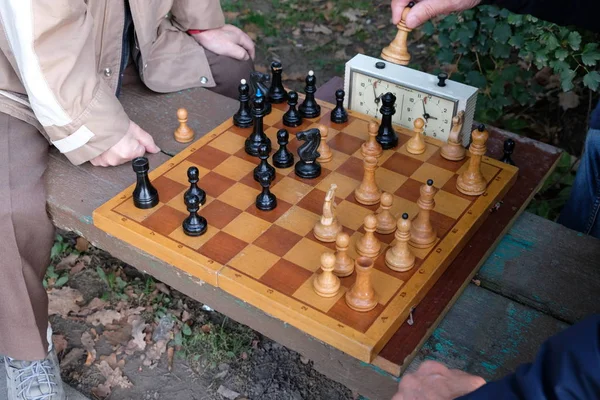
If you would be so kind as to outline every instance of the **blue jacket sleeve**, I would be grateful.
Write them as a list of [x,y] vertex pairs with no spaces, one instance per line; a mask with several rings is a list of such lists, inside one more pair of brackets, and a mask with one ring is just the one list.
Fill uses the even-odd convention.
[[532,363],[521,365],[515,372],[498,381],[488,383],[470,394],[460,397],[460,400],[499,399],[549,400],[576,399],[600,399],[600,315],[596,315],[572,326],[547,340],[541,347],[535,359]]

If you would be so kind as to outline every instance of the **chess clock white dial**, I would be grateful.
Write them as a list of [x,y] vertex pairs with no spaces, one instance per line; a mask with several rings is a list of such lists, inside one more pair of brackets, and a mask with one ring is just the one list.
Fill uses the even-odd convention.
[[413,69],[359,54],[346,64],[345,83],[345,105],[348,109],[358,111],[380,119],[381,98],[385,93],[390,92],[396,96],[395,113],[392,118],[393,123],[412,130],[415,118],[421,118],[425,121],[424,134],[446,141],[452,127],[452,118],[461,110],[465,112],[465,116],[463,128],[463,144],[467,145],[469,141],[477,93],[477,88],[451,81],[442,79],[443,86],[439,86],[440,78]]

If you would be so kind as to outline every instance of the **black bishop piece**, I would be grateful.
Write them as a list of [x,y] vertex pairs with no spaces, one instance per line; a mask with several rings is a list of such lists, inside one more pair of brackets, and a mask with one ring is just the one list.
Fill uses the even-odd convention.
[[133,199],[135,207],[142,209],[149,209],[155,207],[159,202],[159,197],[158,192],[154,186],[151,183],[148,176],[149,166],[149,160],[145,157],[137,157],[132,162],[133,169],[137,176],[137,181],[136,186],[133,192]]
[[197,195],[187,195],[184,199],[188,212],[190,213],[188,217],[183,221],[182,225],[184,233],[189,236],[200,236],[206,232],[208,227],[207,220],[203,217],[198,215],[200,204],[200,202]]
[[336,107],[332,110],[330,119],[334,123],[342,124],[348,121],[348,114],[343,105],[344,101],[345,93],[343,89],[339,89],[335,92],[336,102]]
[[253,131],[245,141],[245,150],[247,154],[255,157],[259,156],[259,148],[261,144],[267,145],[269,154],[271,150],[271,142],[264,132],[263,123],[263,117],[265,116],[264,109],[265,99],[260,90],[258,88],[253,104],[253,109],[252,111],[254,119],[253,124]]
[[300,105],[299,109],[300,115],[304,118],[315,118],[319,116],[321,111],[321,107],[317,103],[315,99],[316,85],[316,78],[312,69],[308,74],[305,81],[306,82],[305,91],[306,96],[304,102]]
[[199,171],[197,167],[192,166],[188,168],[187,173],[188,179],[190,186],[188,190],[184,194],[184,198],[189,195],[193,195],[197,196],[200,203],[200,205],[204,205],[206,201],[206,195],[205,191],[198,187],[197,183],[199,182]]
[[282,82],[282,63],[275,61],[271,65],[271,85],[269,89],[268,98],[271,103],[276,104],[285,102],[287,98],[287,93],[284,88]]
[[382,107],[379,109],[382,114],[382,118],[376,138],[377,142],[381,145],[383,149],[390,149],[396,147],[398,144],[398,137],[392,125],[392,117],[396,111],[394,106],[396,101],[396,96],[389,91],[382,96]]
[[234,125],[241,128],[247,128],[252,126],[253,120],[250,105],[250,87],[247,83],[245,79],[242,79],[240,84],[238,88],[239,94],[239,99],[240,105],[238,111],[234,114],[233,119]]
[[512,155],[514,151],[515,145],[515,143],[513,139],[508,138],[504,142],[503,152],[503,156],[500,161],[511,165],[515,165],[514,161],[512,159]]
[[273,165],[277,168],[286,168],[291,167],[294,163],[294,156],[287,148],[289,141],[289,132],[285,129],[280,129],[277,133],[277,141],[280,147],[273,155]]
[[294,91],[290,91],[288,94],[288,102],[289,108],[284,115],[282,119],[285,126],[292,127],[296,127],[302,124],[303,119],[296,107],[298,102],[298,94]]
[[275,168],[268,163],[269,154],[269,150],[265,144],[261,144],[259,147],[259,153],[260,163],[254,168],[254,172],[253,174],[254,178],[258,183],[260,174],[269,174],[274,180],[275,176]]

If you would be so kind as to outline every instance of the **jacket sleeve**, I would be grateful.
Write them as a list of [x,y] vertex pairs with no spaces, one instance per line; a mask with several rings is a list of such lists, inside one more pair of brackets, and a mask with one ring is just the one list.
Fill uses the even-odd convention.
[[190,29],[208,30],[222,27],[225,23],[225,19],[221,7],[219,0],[174,0],[171,12],[174,22],[181,30],[186,31]]
[[494,5],[508,9],[509,11],[520,14],[529,14],[540,19],[550,22],[565,26],[571,25],[586,29],[595,32],[600,32],[600,25],[598,22],[598,16],[600,13],[600,2],[597,0],[571,0],[567,2],[563,0],[484,0],[481,4]]
[[564,399],[590,399],[597,398],[600,391],[600,315],[590,317],[547,340],[541,347],[535,359],[532,363],[522,365],[515,372],[498,381],[486,384],[477,390],[465,396],[460,397],[461,400],[498,399],[521,399],[525,400]]
[[15,63],[14,68],[25,88],[31,108],[51,140],[52,144],[74,164],[81,164],[104,152],[120,140],[128,130],[129,119],[115,95],[97,72],[92,18],[83,0],[1,0],[0,5],[0,15],[9,49],[4,49],[14,56]]

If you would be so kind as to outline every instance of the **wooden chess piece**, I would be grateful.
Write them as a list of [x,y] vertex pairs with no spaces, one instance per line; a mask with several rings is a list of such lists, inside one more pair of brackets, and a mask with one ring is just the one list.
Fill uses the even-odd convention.
[[380,201],[381,191],[377,185],[375,178],[375,172],[377,168],[377,159],[370,156],[368,156],[363,159],[364,173],[363,179],[359,186],[355,189],[354,194],[356,201],[365,205],[371,205],[376,204]]
[[373,287],[371,274],[374,266],[374,261],[368,257],[360,257],[355,260],[356,281],[346,293],[345,298],[346,304],[353,310],[361,312],[368,312],[376,307],[378,303],[378,296]]
[[350,240],[350,236],[344,232],[339,232],[336,238],[336,258],[335,265],[333,273],[339,277],[344,277],[348,276],[352,274],[354,270],[354,260],[349,256],[347,252],[349,247]]
[[420,196],[417,202],[420,210],[411,225],[409,244],[417,248],[427,248],[433,245],[437,238],[437,230],[432,226],[430,218],[430,211],[434,209],[435,205],[434,197],[438,190],[433,186],[433,182],[430,178],[426,184],[422,185],[420,189]]
[[486,152],[486,142],[489,135],[483,124],[480,124],[477,129],[472,132],[472,142],[469,149],[471,155],[467,169],[462,174],[458,176],[456,187],[461,193],[472,196],[480,195],[485,192],[487,186],[487,182],[481,171],[481,160]]
[[452,128],[450,133],[448,137],[447,143],[443,146],[440,153],[442,157],[448,160],[453,161],[459,161],[465,158],[466,154],[466,150],[461,141],[461,132],[463,127],[464,119],[464,111],[460,111],[452,120]]
[[415,134],[408,142],[406,148],[408,152],[412,154],[417,155],[424,153],[426,149],[426,145],[423,134],[423,128],[425,123],[422,118],[417,118],[414,122],[414,130]]
[[383,234],[390,234],[394,232],[396,228],[396,219],[390,211],[393,203],[393,195],[387,192],[383,192],[380,199],[381,205],[381,211],[377,215],[377,225],[376,232]]
[[379,124],[373,120],[369,122],[368,129],[368,139],[361,146],[361,153],[363,157],[370,156],[377,158],[381,157],[383,150],[381,144],[377,142],[376,138],[378,134]]
[[334,254],[330,252],[324,252],[321,257],[321,266],[322,272],[313,279],[313,288],[318,295],[324,297],[333,297],[340,291],[340,280],[333,272],[335,264],[336,258]]
[[327,126],[321,124],[316,127],[320,130],[321,138],[320,143],[317,151],[320,155],[316,160],[321,163],[326,163],[332,160],[333,154],[329,146],[326,141],[327,141],[329,130]]
[[397,26],[398,31],[393,41],[386,47],[382,51],[381,58],[390,62],[401,65],[408,65],[412,55],[409,54],[407,45],[408,35],[412,30],[407,27],[405,23],[408,13],[415,3],[411,1],[403,11],[399,22]]
[[318,220],[313,229],[313,233],[317,239],[323,242],[334,242],[338,233],[342,230],[342,226],[339,222],[335,214],[335,210],[336,206],[335,201],[335,191],[337,188],[337,184],[331,184],[330,188],[327,193],[324,202],[322,215],[319,221]]
[[415,256],[409,246],[411,225],[411,222],[408,218],[408,214],[404,213],[401,219],[398,220],[395,236],[396,242],[394,246],[389,248],[386,254],[385,261],[387,266],[391,269],[398,272],[404,272],[410,270],[415,264]]
[[365,217],[364,224],[365,234],[357,241],[356,245],[356,249],[359,255],[375,259],[379,255],[381,248],[381,243],[374,234],[376,229],[377,221],[375,214],[370,214]]
[[187,125],[188,117],[188,111],[184,108],[179,108],[177,111],[177,116],[179,123],[178,127],[174,133],[174,137],[177,142],[183,143],[187,143],[192,141],[194,137],[194,131]]

